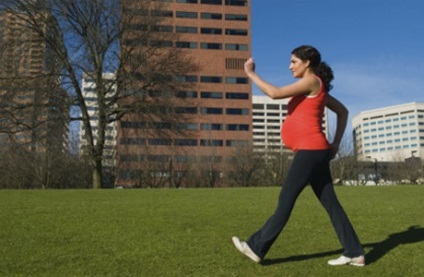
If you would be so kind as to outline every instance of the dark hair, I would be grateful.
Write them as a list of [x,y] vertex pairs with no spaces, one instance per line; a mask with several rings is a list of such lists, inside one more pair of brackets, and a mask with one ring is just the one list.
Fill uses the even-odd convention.
[[324,84],[324,86],[327,92],[331,90],[332,88],[331,82],[334,78],[333,71],[329,65],[321,60],[321,56],[318,50],[311,46],[307,45],[303,45],[294,49],[291,54],[304,61],[310,60],[310,67],[315,74],[320,77]]

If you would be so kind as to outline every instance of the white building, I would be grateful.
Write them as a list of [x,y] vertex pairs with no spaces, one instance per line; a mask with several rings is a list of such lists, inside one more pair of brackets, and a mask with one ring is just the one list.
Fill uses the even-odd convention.
[[[280,131],[282,123],[287,115],[288,111],[288,105],[289,99],[274,100],[266,96],[252,96],[253,132],[253,143],[255,151],[259,152],[274,151],[281,151],[285,149],[282,144]],[[323,130],[328,138],[328,122],[327,109],[324,114],[323,125]]]
[[364,111],[355,116],[352,121],[355,149],[359,161],[402,161],[406,158],[414,156],[423,159],[424,155],[424,102],[415,102],[411,103]]
[[[94,136],[94,145],[97,139],[98,113],[98,107],[97,96],[95,90],[96,85],[90,76],[84,75],[82,82],[82,91],[85,103],[87,107],[90,119],[90,124],[92,128]],[[105,140],[105,144],[103,156],[103,165],[105,171],[112,170],[115,164],[115,152],[117,133],[116,123],[115,121],[106,126]],[[84,155],[84,149],[87,145],[86,141],[84,138],[85,131],[80,123],[79,136],[79,152],[81,157],[85,156]],[[114,73],[104,73],[103,76],[104,80],[112,80],[116,77]],[[112,92],[116,89],[113,85],[111,88]]]

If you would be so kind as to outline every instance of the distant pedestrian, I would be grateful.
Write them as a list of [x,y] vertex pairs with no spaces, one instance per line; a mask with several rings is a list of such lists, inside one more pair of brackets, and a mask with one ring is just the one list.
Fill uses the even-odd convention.
[[[291,98],[288,105],[288,114],[281,128],[281,135],[284,145],[294,151],[294,157],[286,178],[282,186],[277,207],[273,215],[267,220],[265,224],[246,241],[242,241],[237,237],[233,237],[232,240],[237,249],[255,262],[261,262],[287,223],[296,200],[304,188],[310,184],[315,194],[327,212],[344,251],[341,257],[327,262],[331,265],[343,265],[348,264],[358,266],[365,266],[364,251],[352,225],[349,220],[334,191],[330,167],[330,161],[337,153],[347,123],[348,111],[344,105],[328,93],[332,89],[333,71],[325,62],[321,61],[321,56],[317,49],[311,46],[304,45],[297,48],[292,51],[289,69],[298,81],[282,87],[276,87],[261,78],[255,71],[255,63],[252,58],[248,59],[244,66],[247,76],[268,96],[273,99]],[[322,120],[325,107],[327,107],[337,115],[337,125],[334,139],[331,145],[327,140],[322,130]]]

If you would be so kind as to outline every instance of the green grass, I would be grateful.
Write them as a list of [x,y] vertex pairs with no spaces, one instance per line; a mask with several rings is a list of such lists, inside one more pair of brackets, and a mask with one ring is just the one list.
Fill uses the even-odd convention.
[[388,187],[335,187],[340,199],[365,247],[369,264],[362,268],[349,266],[329,267],[326,260],[340,256],[341,250],[328,218],[309,187],[300,196],[288,224],[268,254],[263,265],[255,264],[236,251],[230,241],[231,235],[237,235],[244,239],[262,225],[275,209],[279,188],[184,189],[176,190],[116,190],[0,191],[0,276],[226,276],[424,276],[423,264],[424,252],[424,219],[423,212],[424,186],[392,186]]

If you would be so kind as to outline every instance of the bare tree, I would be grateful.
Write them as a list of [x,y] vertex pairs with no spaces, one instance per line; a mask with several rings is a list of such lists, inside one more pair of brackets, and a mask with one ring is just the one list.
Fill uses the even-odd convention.
[[[160,24],[164,19],[153,12],[162,9],[164,4],[157,1],[147,1],[125,0],[121,1],[101,0],[15,0],[4,2],[1,8],[25,21],[26,26],[36,32],[54,55],[54,61],[60,70],[57,80],[70,98],[68,103],[73,109],[71,120],[80,121],[84,130],[84,138],[87,144],[87,158],[92,170],[92,188],[101,188],[103,180],[102,163],[105,140],[105,132],[107,124],[127,116],[137,115],[147,121],[160,121],[175,122],[183,119],[172,114],[172,101],[165,97],[152,98],[152,94],[168,91],[174,91],[183,84],[177,78],[197,69],[197,65],[180,50],[175,48],[168,42],[177,40],[174,34],[159,32]],[[96,129],[90,121],[89,108],[84,98],[81,82],[84,73],[94,80],[98,111]],[[102,75],[106,72],[116,73],[116,79],[105,81]]]
[[236,186],[248,187],[251,186],[257,186],[259,181],[255,176],[259,171],[261,167],[263,161],[258,155],[254,153],[252,145],[239,145],[233,150],[236,154],[231,156],[231,162],[229,166],[229,170],[231,170],[230,177],[229,175],[230,182]]

